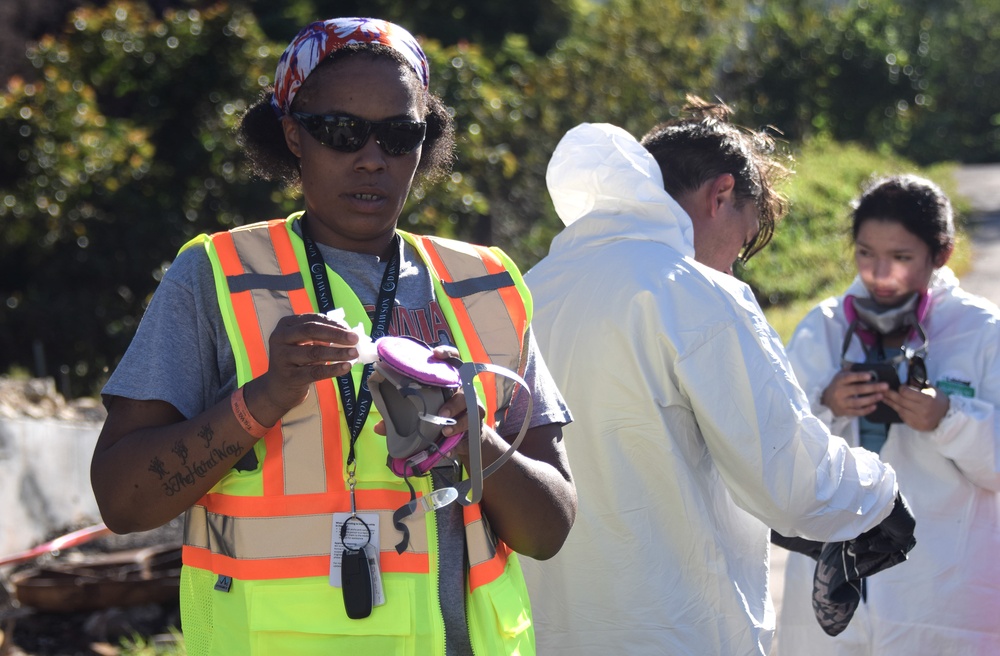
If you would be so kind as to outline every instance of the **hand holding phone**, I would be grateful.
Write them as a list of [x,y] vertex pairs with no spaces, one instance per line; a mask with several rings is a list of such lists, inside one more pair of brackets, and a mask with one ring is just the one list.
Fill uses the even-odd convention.
[[[891,363],[885,362],[877,363],[852,363],[849,371],[860,372],[870,372],[872,376],[871,382],[884,382],[889,384],[890,389],[895,391],[899,389],[900,383],[895,367]],[[876,409],[864,417],[871,422],[888,424],[893,423],[899,423],[901,420],[897,412],[881,401],[876,404]]]

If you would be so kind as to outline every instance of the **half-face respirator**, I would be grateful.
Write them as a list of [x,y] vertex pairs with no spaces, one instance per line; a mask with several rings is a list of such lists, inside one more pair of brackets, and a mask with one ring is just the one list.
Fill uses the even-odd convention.
[[[517,374],[503,367],[491,364],[437,359],[429,345],[413,338],[388,336],[376,340],[374,368],[366,383],[385,424],[389,468],[401,478],[424,475],[465,437],[469,439],[469,478],[450,488],[437,490],[417,499],[411,486],[411,501],[396,511],[393,517],[396,528],[405,535],[397,550],[405,550],[409,533],[402,519],[415,512],[435,510],[455,500],[464,505],[476,504],[482,497],[483,481],[507,461],[523,440],[529,424],[533,404],[529,392],[527,409],[520,431],[505,452],[485,469],[482,465],[480,412],[474,382],[476,376],[483,372],[510,377],[528,392],[526,382]],[[442,428],[456,423],[454,419],[439,416],[439,410],[460,388],[464,394],[469,422],[468,432],[443,437]]]

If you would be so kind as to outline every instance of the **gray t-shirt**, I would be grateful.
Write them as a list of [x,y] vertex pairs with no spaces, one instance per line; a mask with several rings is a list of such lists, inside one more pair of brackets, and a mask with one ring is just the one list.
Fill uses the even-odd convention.
[[[197,247],[181,252],[169,268],[143,316],[134,339],[101,394],[140,400],[162,400],[171,404],[189,419],[230,395],[237,389],[235,360],[220,313],[211,266],[204,249]],[[431,275],[412,247],[404,242],[395,305],[390,317],[389,334],[413,336],[431,345],[453,344],[447,324],[434,297]],[[458,503],[437,511],[440,553],[440,596],[445,619],[448,656],[471,654],[465,615],[464,595],[466,571],[463,524]],[[533,409],[529,427],[569,423],[572,418],[539,353],[529,329],[529,346],[524,378],[532,393]],[[385,265],[378,257],[318,245],[326,262],[351,288],[371,315]],[[514,435],[520,429],[527,406],[527,397],[518,387],[498,430],[503,436]],[[449,471],[435,471],[435,487],[444,484]]]

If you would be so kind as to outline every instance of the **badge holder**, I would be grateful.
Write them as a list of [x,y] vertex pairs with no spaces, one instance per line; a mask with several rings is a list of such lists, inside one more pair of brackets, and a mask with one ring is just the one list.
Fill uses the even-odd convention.
[[[373,607],[374,593],[373,575],[366,549],[371,543],[371,530],[363,520],[352,514],[341,526],[340,534],[341,544],[343,548],[341,560],[341,585],[346,614],[351,619],[362,619],[370,616]],[[364,527],[367,537],[364,543],[357,542],[355,547],[348,544],[347,539],[348,525],[353,521]]]

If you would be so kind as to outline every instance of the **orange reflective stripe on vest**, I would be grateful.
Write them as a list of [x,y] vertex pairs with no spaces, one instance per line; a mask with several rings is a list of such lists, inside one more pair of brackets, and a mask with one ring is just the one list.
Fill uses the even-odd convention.
[[[214,510],[201,503],[190,509],[185,523],[184,558],[187,564],[246,580],[324,576],[329,575],[333,522],[333,511],[325,495],[307,495],[303,497],[234,497],[226,495],[209,495],[206,499]],[[392,516],[396,509],[409,501],[409,493],[379,490],[357,490],[357,502],[366,512],[379,514],[380,566],[384,572],[428,573],[429,569],[428,540],[424,518],[418,516],[406,520],[410,533],[409,546],[402,555],[394,549],[399,537],[393,526]]]
[[[519,289],[506,265],[492,249],[445,239],[403,233],[424,256],[448,302],[446,317],[452,317],[462,329],[454,337],[464,358],[474,361],[494,363],[523,374],[525,338],[530,311],[522,294],[528,295],[524,285]],[[496,540],[481,514],[481,507],[477,504],[463,508],[470,568],[469,585],[472,590],[497,578],[504,570],[510,550],[502,541]],[[478,378],[486,401],[487,417],[495,417],[509,404],[514,384],[510,379],[482,373]],[[439,292],[439,302],[444,303]]]
[[[338,393],[332,380],[317,381],[304,402],[290,411],[265,437],[260,476],[263,484],[255,496],[244,493],[227,493],[227,476],[190,511],[186,520],[184,558],[187,565],[247,580],[325,576],[329,574],[333,513],[349,511],[350,499],[344,474],[345,432]],[[218,279],[220,304],[236,360],[239,386],[266,372],[268,365],[268,338],[282,316],[316,312],[300,239],[291,229],[291,218],[242,227],[209,237],[223,280]],[[505,264],[491,249],[402,233],[424,259],[435,281],[435,290],[463,358],[519,369],[530,310]],[[430,571],[426,517],[417,514],[407,521],[411,541],[402,556],[394,551],[400,535],[391,522],[392,513],[411,499],[401,479],[371,489],[357,489],[358,509],[380,514],[380,564],[384,572],[426,573]],[[510,550],[493,536],[477,505],[464,508],[472,590],[502,576]],[[492,414],[509,403],[511,384],[499,384],[490,377],[482,381],[486,405]],[[336,298],[352,301],[362,313],[360,303],[338,276],[331,276]],[[429,481],[416,480],[419,495],[431,490]]]
[[[240,337],[250,364],[247,380],[238,380],[239,386],[266,372],[268,365],[267,339],[282,316],[316,311],[304,286],[302,274],[288,235],[285,219],[265,223],[270,239],[261,239],[262,223],[216,234],[212,238],[229,285],[229,292]],[[264,494],[309,494],[344,486],[339,474],[340,422],[336,409],[319,402],[319,396],[335,392],[332,379],[316,383],[317,394],[310,394],[304,402],[292,409],[264,439],[267,452],[272,455],[263,461]],[[292,441],[285,439],[282,426],[296,425],[302,434],[323,435],[323,440],[307,439]],[[336,456],[337,467],[323,466],[330,452]]]
[[[489,248],[433,237],[408,235],[424,254],[439,281],[452,315],[462,330],[454,336],[461,351],[464,346],[471,361],[494,363],[523,374],[524,338],[528,320],[525,302],[504,262]],[[491,373],[483,373],[478,378],[484,391],[488,417],[496,421],[509,402],[514,383],[506,378],[499,379]]]
[[492,533],[486,525],[479,504],[473,504],[463,508],[463,513],[468,546],[467,551],[470,565],[469,586],[473,590],[494,580],[502,574],[506,565],[508,557],[511,551],[504,542],[498,540],[494,541],[489,539],[483,541],[480,536],[492,536]]

